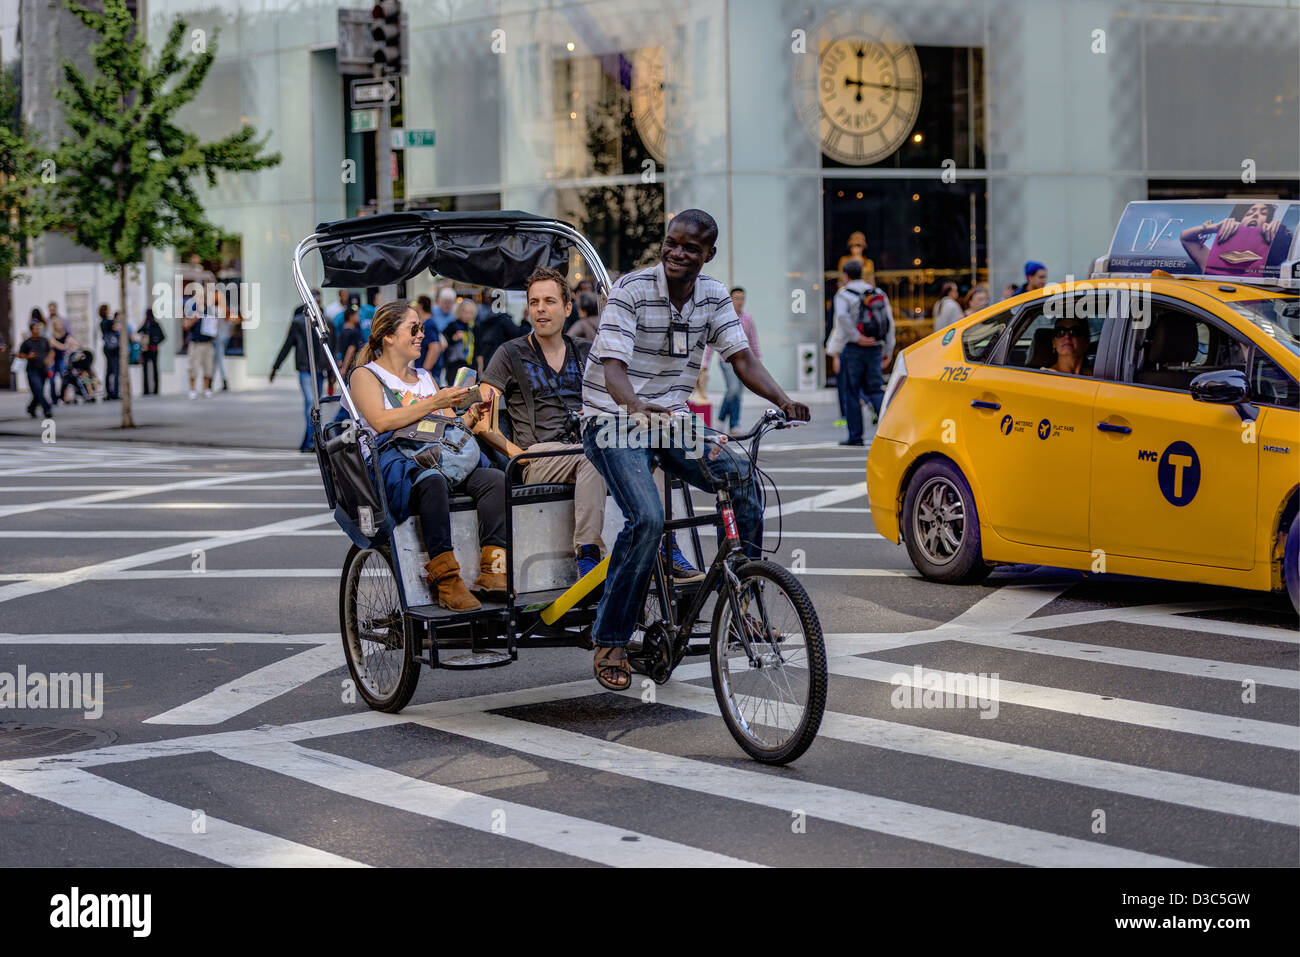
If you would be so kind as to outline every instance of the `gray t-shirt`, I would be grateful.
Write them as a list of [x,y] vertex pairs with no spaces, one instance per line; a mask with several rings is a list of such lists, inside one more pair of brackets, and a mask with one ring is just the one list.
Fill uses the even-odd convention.
[[[511,421],[515,445],[525,449],[537,443],[562,440],[568,411],[579,412],[582,408],[582,381],[589,343],[568,338],[564,363],[559,371],[551,370],[549,376],[539,349],[535,351],[531,334],[507,341],[497,349],[482,376],[483,381],[505,395],[505,407]],[[528,389],[521,387],[521,380],[526,380]],[[558,396],[552,382],[560,389]]]

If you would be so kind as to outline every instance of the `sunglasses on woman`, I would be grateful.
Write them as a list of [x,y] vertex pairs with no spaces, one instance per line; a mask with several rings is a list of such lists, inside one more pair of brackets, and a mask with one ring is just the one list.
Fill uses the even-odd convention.
[[1073,326],[1058,326],[1054,328],[1054,338],[1060,338],[1068,336],[1083,337],[1084,333],[1082,327],[1075,325]]

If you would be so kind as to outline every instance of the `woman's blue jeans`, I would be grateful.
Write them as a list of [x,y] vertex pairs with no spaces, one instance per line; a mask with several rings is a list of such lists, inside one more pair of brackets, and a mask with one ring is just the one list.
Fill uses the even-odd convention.
[[685,447],[645,448],[603,447],[599,440],[601,417],[592,417],[582,432],[585,452],[602,476],[626,520],[610,553],[608,571],[592,631],[594,644],[605,647],[625,646],[633,633],[663,532],[664,506],[650,469],[656,462],[665,472],[703,490],[714,492],[723,479],[743,479],[732,493],[732,504],[744,552],[751,558],[760,558],[763,517],[761,499],[745,454],[707,444],[704,457],[691,457]]

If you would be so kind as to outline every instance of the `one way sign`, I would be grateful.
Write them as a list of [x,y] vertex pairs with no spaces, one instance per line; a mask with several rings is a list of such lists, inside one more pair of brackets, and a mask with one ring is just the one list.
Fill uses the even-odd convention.
[[352,81],[350,85],[351,93],[351,107],[356,109],[384,105],[398,105],[400,101],[399,87],[389,79],[356,80]]

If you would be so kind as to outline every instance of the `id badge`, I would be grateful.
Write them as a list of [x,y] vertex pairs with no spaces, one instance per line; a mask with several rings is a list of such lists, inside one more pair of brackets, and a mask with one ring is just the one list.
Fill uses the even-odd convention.
[[670,356],[677,358],[684,358],[688,356],[688,348],[689,326],[674,324],[670,328]]

